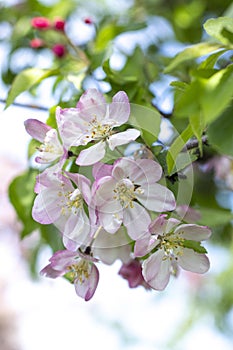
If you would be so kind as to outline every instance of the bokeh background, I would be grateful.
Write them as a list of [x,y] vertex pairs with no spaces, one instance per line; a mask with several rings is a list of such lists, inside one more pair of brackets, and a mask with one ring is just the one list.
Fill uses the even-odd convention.
[[[192,200],[195,207],[205,207],[201,213],[213,230],[212,238],[206,245],[211,263],[211,269],[204,277],[182,271],[177,279],[172,279],[165,292],[147,291],[141,287],[129,289],[126,281],[117,275],[121,265],[118,260],[112,267],[100,266],[101,279],[94,298],[87,303],[77,297],[73,287],[65,279],[49,280],[38,276],[40,269],[46,265],[53,248],[49,234],[42,236],[38,229],[33,229],[22,236],[23,224],[9,200],[8,187],[13,179],[28,168],[28,145],[31,139],[25,132],[23,122],[30,117],[45,121],[49,114],[48,109],[60,103],[76,101],[82,89],[95,86],[103,92],[121,88],[130,91],[134,103],[153,103],[164,116],[160,138],[169,141],[169,117],[173,107],[173,94],[169,84],[175,77],[162,74],[161,68],[178,52],[188,45],[201,41],[205,36],[202,25],[208,18],[226,15],[233,17],[232,0],[195,0],[191,1],[173,0],[134,0],[66,1],[32,0],[12,1],[0,1],[0,65],[1,71],[0,94],[0,260],[0,350],[75,349],[107,348],[113,350],[160,350],[173,349],[177,350],[212,349],[231,350],[233,346],[233,252],[232,230],[233,188],[233,164],[232,159],[207,148],[202,159],[193,165],[195,176],[195,196]],[[6,97],[14,77],[26,67],[48,68],[58,66],[61,62],[49,46],[35,50],[30,45],[31,40],[39,35],[32,30],[30,22],[34,16],[59,17],[66,19],[66,29],[75,44],[94,54],[92,72],[87,76],[71,76],[74,86],[68,85],[65,78],[57,81],[52,77],[17,98],[15,104],[4,110]],[[109,56],[109,66],[104,69],[114,69],[115,75],[106,74],[100,63],[105,55]],[[188,72],[192,63],[188,62],[179,73],[183,80],[188,79]],[[229,53],[220,63],[224,66],[232,62]],[[45,37],[47,41],[56,42],[60,37]],[[142,84],[134,92],[135,78]],[[179,132],[184,127],[177,122],[173,123]],[[146,64],[147,75],[139,70]],[[119,81],[119,75],[129,77],[123,81]]]

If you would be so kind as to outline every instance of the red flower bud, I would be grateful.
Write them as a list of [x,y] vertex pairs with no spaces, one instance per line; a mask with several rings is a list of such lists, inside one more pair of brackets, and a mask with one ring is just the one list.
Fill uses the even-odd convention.
[[54,22],[54,29],[61,31],[64,31],[65,23],[66,22],[62,19],[56,19]]
[[45,17],[34,17],[31,21],[31,23],[32,27],[33,27],[37,29],[48,29],[50,27],[50,23],[49,19],[48,19]]
[[66,49],[64,45],[60,44],[57,44],[53,46],[52,50],[55,55],[60,58],[64,56],[66,53]]
[[93,24],[93,22],[92,18],[88,17],[87,17],[85,18],[84,19],[84,23],[88,24],[89,25]]
[[36,38],[34,40],[33,38],[30,42],[30,45],[31,47],[36,49],[37,48],[43,47],[44,45],[44,43],[42,39]]

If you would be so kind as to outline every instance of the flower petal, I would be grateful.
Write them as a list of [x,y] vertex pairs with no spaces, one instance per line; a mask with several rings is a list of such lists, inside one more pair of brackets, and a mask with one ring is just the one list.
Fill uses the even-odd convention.
[[100,121],[105,118],[106,112],[106,101],[102,93],[100,92],[96,89],[91,88],[86,91],[80,98],[78,103],[77,104],[77,108],[82,118],[86,118],[89,122],[94,116]]
[[47,132],[52,128],[46,124],[38,120],[34,119],[29,119],[24,122],[25,128],[28,134],[33,138],[43,143]]
[[101,160],[104,157],[105,153],[105,149],[106,143],[103,141],[101,141],[96,144],[80,152],[80,153],[77,159],[76,160],[76,164],[83,166],[93,165],[94,164]]
[[99,221],[100,223],[106,231],[113,234],[114,233],[120,228],[123,218],[123,213],[121,205],[116,201],[114,201],[110,203],[112,204],[107,203],[103,205],[99,208],[97,209]]
[[140,131],[139,131],[135,129],[127,129],[126,131],[114,134],[114,135],[109,136],[107,142],[111,151],[115,149],[115,147],[122,145],[127,144],[132,141],[133,141],[140,136]]
[[57,107],[56,112],[56,118],[59,131],[64,145],[67,149],[73,146],[85,145],[87,142],[85,141],[87,130],[88,120],[85,118],[83,119],[76,108],[70,108],[62,109],[59,107]]
[[176,234],[178,234],[182,236],[182,238],[189,240],[198,241],[202,241],[208,239],[211,235],[211,231],[207,226],[203,226],[192,224],[184,224],[177,227],[174,232]]
[[46,189],[36,196],[32,210],[32,216],[34,220],[42,224],[49,224],[54,222],[60,217],[61,213],[61,207],[57,205],[57,189],[51,190]]
[[196,252],[191,249],[185,248],[183,248],[183,254],[177,256],[178,260],[177,261],[180,266],[185,270],[193,272],[202,274],[208,271],[210,266],[209,260],[207,256],[204,254],[200,254]]
[[119,258],[123,263],[127,263],[130,259],[131,245],[129,245],[130,241],[129,237],[127,236],[126,231],[122,226],[115,234],[110,234],[102,229],[98,234],[92,246],[92,250],[95,257],[97,257],[104,263],[110,265],[114,263]]
[[64,238],[63,242],[64,242],[66,248],[73,251],[75,243],[76,243],[76,249],[82,245],[88,245],[90,241],[89,232],[90,234],[90,223],[88,218],[84,210],[85,209],[81,209],[79,210],[78,210],[76,215],[72,214],[71,214],[66,223],[64,232],[63,233]]
[[123,222],[124,225],[127,229],[128,235],[134,240],[141,238],[143,234],[147,231],[149,224],[151,221],[150,216],[146,210],[146,209],[142,207],[142,206],[135,202],[133,202],[133,207],[128,206],[130,207],[124,209],[124,213]]
[[93,165],[92,173],[95,180],[97,180],[105,176],[111,176],[113,167],[112,165],[106,164],[99,162]]
[[156,183],[152,184],[150,184],[147,186],[143,188],[143,193],[139,192],[136,191],[136,196],[137,198],[147,209],[158,212],[169,211],[174,210],[176,205],[174,194],[168,189],[166,187]]
[[75,290],[77,295],[81,297],[86,301],[89,301],[93,296],[96,290],[99,280],[99,272],[97,268],[94,264],[91,264],[91,266],[90,273],[88,278],[86,278],[80,282],[79,278],[77,278],[74,282]]
[[167,259],[163,260],[164,254],[163,250],[159,250],[153,254],[147,259],[143,262],[142,269],[142,274],[145,280],[150,286],[151,287],[156,290],[164,290],[166,287],[169,281],[170,277],[170,271],[171,263],[169,259]]
[[118,126],[123,124],[127,122],[129,118],[130,112],[130,105],[129,100],[127,94],[123,91],[119,91],[118,93],[113,96],[112,102],[109,106],[109,118],[111,122],[113,120],[115,125]]

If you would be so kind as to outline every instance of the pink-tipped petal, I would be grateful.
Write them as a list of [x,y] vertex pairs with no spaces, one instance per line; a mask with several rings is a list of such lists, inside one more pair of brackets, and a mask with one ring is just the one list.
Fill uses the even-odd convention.
[[211,231],[208,227],[204,226],[194,225],[196,224],[184,224],[182,225],[181,225],[175,229],[174,233],[177,234],[181,235],[182,238],[189,240],[198,241],[202,241],[208,239],[211,235]]
[[177,256],[178,260],[177,261],[180,266],[185,270],[190,271],[196,273],[202,274],[208,271],[210,266],[209,260],[207,256],[204,254],[200,254],[196,252],[191,249],[185,248],[183,248],[183,252],[182,254]]
[[113,135],[109,136],[107,143],[108,143],[110,149],[112,150],[116,149],[114,148],[121,145],[127,144],[133,141],[140,136],[140,132],[138,130],[134,129],[129,129],[123,132],[117,133]]
[[161,291],[165,289],[169,281],[170,277],[170,271],[171,263],[169,259],[167,259],[163,260],[164,255],[164,251],[159,250],[153,254],[147,259],[143,262],[142,269],[142,273],[145,280],[153,289]]
[[91,119],[95,116],[99,121],[103,119],[104,119],[106,112],[106,101],[104,97],[101,92],[100,92],[96,89],[91,88],[86,91],[80,98],[79,102],[77,104],[77,108],[82,118],[87,118],[87,121]]
[[94,179],[97,180],[105,176],[111,176],[113,167],[112,165],[106,164],[100,162],[93,164],[92,172]]
[[99,280],[99,272],[97,268],[94,264],[92,264],[89,277],[88,277],[84,279],[80,282],[79,276],[74,282],[76,294],[82,298],[86,301],[89,301],[93,296],[96,290]]
[[158,212],[169,211],[174,210],[176,205],[174,194],[168,189],[166,187],[156,183],[148,185],[148,186],[143,188],[143,192],[141,194],[138,190],[136,197],[147,209]]
[[38,120],[34,119],[29,119],[24,122],[25,128],[28,134],[33,138],[43,143],[46,136],[46,134],[51,128],[51,127],[44,123]]
[[123,222],[124,225],[127,229],[128,235],[134,240],[140,239],[147,231],[149,225],[151,221],[150,216],[146,210],[146,209],[142,207],[142,206],[135,202],[133,202],[133,207],[128,206],[130,207],[124,209],[124,213]]
[[116,94],[115,94],[109,107],[109,119],[114,121],[118,126],[123,124],[127,122],[129,118],[130,112],[130,105],[127,94],[123,91],[120,91]]
[[106,143],[103,141],[101,141],[96,144],[80,152],[80,153],[77,159],[76,160],[76,164],[83,166],[93,165],[94,164],[101,160],[104,156],[105,155],[105,151]]

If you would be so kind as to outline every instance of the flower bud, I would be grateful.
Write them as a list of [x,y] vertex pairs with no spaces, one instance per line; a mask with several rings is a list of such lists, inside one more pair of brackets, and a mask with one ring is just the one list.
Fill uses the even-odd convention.
[[40,30],[47,29],[50,27],[50,22],[48,18],[44,17],[34,17],[31,21],[31,23],[32,27],[33,27]]
[[86,24],[90,25],[94,23],[93,22],[92,18],[88,17],[85,17],[87,18],[83,18],[85,19],[83,20],[85,24]]
[[60,58],[62,58],[66,53],[66,49],[64,45],[60,44],[57,44],[53,46],[52,50],[55,55],[56,56]]
[[30,43],[31,48],[35,48],[34,49],[40,48],[44,46],[44,43],[42,39],[38,38],[35,38],[31,40]]
[[54,29],[60,31],[64,31],[65,23],[66,22],[62,19],[59,19],[59,18],[55,20],[54,23]]

